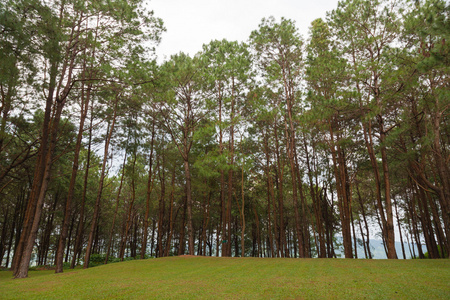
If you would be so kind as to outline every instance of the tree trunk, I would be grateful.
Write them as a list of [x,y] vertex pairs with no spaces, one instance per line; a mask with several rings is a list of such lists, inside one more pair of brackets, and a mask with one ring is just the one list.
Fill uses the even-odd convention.
[[284,205],[284,196],[283,192],[284,188],[284,176],[283,165],[281,164],[280,151],[277,126],[278,125],[274,124],[274,131],[276,150],[275,155],[276,153],[277,167],[277,175],[276,186],[278,198],[279,216],[279,235],[280,245],[279,249],[281,250],[281,257],[285,257],[288,252],[285,233],[285,228]]
[[365,259],[368,259],[368,255],[367,248],[366,244],[363,230],[361,222],[361,220],[362,219],[358,218],[358,223],[361,235],[362,241],[365,257]]
[[74,270],[77,259],[81,256],[81,249],[84,230],[84,217],[86,198],[88,181],[90,165],[91,153],[92,134],[93,120],[93,108],[91,105],[91,115],[89,129],[89,138],[87,156],[87,160],[85,168],[84,180],[80,211],[79,220],[77,230],[76,238],[74,246],[74,252],[70,268]]
[[[158,212],[159,210],[158,222],[157,241],[157,246],[156,257],[160,257],[164,255],[162,242],[163,232],[163,226],[165,211],[165,169],[164,171],[165,165],[165,154],[163,149],[162,158],[162,163],[161,167],[159,171],[160,185],[161,185],[160,192],[159,202],[158,207],[159,207]],[[159,163],[159,158],[158,161]]]
[[47,158],[47,154],[50,150],[51,146],[50,140],[50,129],[51,114],[53,103],[53,98],[56,85],[57,65],[55,62],[50,65],[50,81],[46,103],[40,141],[40,145],[37,156],[33,181],[25,215],[23,222],[23,226],[18,245],[15,249],[12,265],[13,273],[16,278],[25,278],[28,274],[28,266],[29,262],[23,261],[23,257],[26,260],[28,256],[31,257],[31,251],[29,254],[25,253],[26,243],[32,238],[31,231],[35,217],[37,217],[36,211],[40,203],[39,200],[46,172]]
[[325,248],[325,244],[323,236],[323,227],[321,215],[320,201],[313,183],[313,176],[309,156],[309,152],[307,148],[306,138],[305,134],[303,137],[307,168],[308,170],[308,174],[310,189],[310,194],[314,210],[318,235],[319,243],[319,247],[317,247],[318,257],[321,258],[325,258],[326,256]]
[[[178,255],[184,255],[185,251],[185,240],[184,242],[185,236],[185,227],[186,221],[187,201],[187,192],[186,194],[183,202],[183,213],[182,220],[180,225],[180,229],[179,244]],[[185,187],[185,193],[186,191],[186,185]]]
[[[217,235],[222,237],[220,242],[217,238],[217,249],[216,256],[218,256],[219,252],[218,248],[220,243],[222,245],[221,252],[221,256],[224,257],[226,256],[227,250],[226,244],[224,243],[227,239],[227,235],[226,230],[227,224],[226,222],[227,218],[225,198],[225,180],[224,171],[222,167],[220,169],[220,193],[221,215],[221,227],[218,227],[218,231]],[[223,139],[222,118],[222,97],[219,92],[219,155],[222,156],[223,154]]]
[[17,200],[15,205],[13,219],[11,227],[9,243],[8,244],[8,248],[6,260],[5,267],[8,268],[10,257],[11,250],[14,238],[15,235],[16,238],[15,249],[17,245],[19,240],[20,234],[20,224],[22,224],[23,220],[23,214],[25,203],[25,194],[23,190],[21,190],[18,195]]
[[[294,207],[295,224],[296,228],[299,256],[301,259],[307,256],[305,249],[304,237],[303,232],[303,226],[301,226],[298,201],[298,193],[296,168],[295,157],[295,149],[294,151],[295,144],[294,140],[295,138],[293,135],[294,129],[291,123],[290,129],[289,136],[287,140],[287,149],[290,165],[291,176],[292,184],[292,196]],[[291,112],[289,109],[288,113],[291,114]]]
[[428,252],[430,258],[438,258],[439,256],[437,247],[431,222],[428,206],[426,199],[425,191],[419,187],[415,186],[417,198],[418,205],[420,213],[419,219],[420,219],[422,226],[422,231],[424,235],[427,248]]
[[64,259],[64,263],[68,263],[69,260],[70,248],[73,235],[73,231],[76,217],[74,216],[72,216],[70,225],[69,229],[68,238],[67,244],[65,257]]
[[384,124],[382,116],[378,114],[378,118],[380,134],[381,153],[383,170],[384,180],[385,199],[386,211],[386,231],[387,241],[388,255],[388,259],[397,259],[397,256],[395,246],[395,239],[394,230],[393,217],[392,202],[390,194],[390,184],[388,163],[387,158],[387,151],[384,145],[386,140],[386,134],[384,130]]
[[187,212],[188,238],[189,236],[188,245],[189,255],[194,255],[194,235],[192,221],[192,208],[193,204],[192,200],[191,183],[191,179],[190,168],[188,159],[187,158],[184,162],[185,175],[186,179],[186,196],[187,208]]
[[358,183],[356,183],[356,187],[357,191],[358,199],[360,206],[362,215],[366,230],[367,242],[366,240],[367,246],[367,250],[369,259],[373,259],[372,258],[370,247],[369,228],[367,220],[363,202],[360,194],[359,187]]
[[136,197],[135,178],[135,168],[137,157],[137,148],[136,139],[134,142],[134,147],[135,147],[133,155],[132,169],[131,180],[131,187],[132,191],[131,196],[131,200],[128,207],[127,220],[126,222],[124,235],[122,236],[121,247],[121,251],[120,258],[122,262],[124,258],[124,254],[126,246],[129,233],[132,226],[133,222],[134,215],[133,214],[134,202]]
[[152,172],[153,158],[154,143],[155,135],[155,124],[156,120],[153,117],[152,124],[152,130],[151,145],[149,161],[149,168],[147,184],[146,197],[146,206],[144,222],[143,239],[141,247],[141,253],[140,258],[144,260],[146,254],[148,234],[149,221],[150,207],[150,199],[151,193],[153,189],[153,176]]
[[334,121],[329,120],[329,128],[331,140],[331,144],[330,146],[333,162],[333,166],[336,182],[336,187],[338,198],[338,208],[339,208],[342,231],[345,258],[353,258],[352,244],[350,224],[350,214],[351,210],[350,205],[351,198],[350,191],[350,184],[348,175],[344,150],[339,145],[340,137],[338,133],[335,142],[334,137],[333,125],[338,126],[337,121],[333,120]]
[[173,222],[174,224],[173,215],[174,198],[175,184],[175,173],[176,169],[174,168],[172,172],[171,187],[170,201],[169,220],[169,230],[168,235],[165,252],[165,257],[169,256],[171,247],[171,241],[173,233]]
[[353,236],[354,246],[354,258],[357,259],[358,259],[357,248],[357,239],[355,229],[354,223],[353,214],[350,214],[351,218],[351,224]]
[[113,118],[112,116],[111,124],[106,136],[104,150],[104,155],[103,160],[96,200],[94,208],[94,212],[90,231],[85,255],[83,268],[85,269],[89,267],[90,256],[93,246],[95,230],[97,229],[100,207],[101,196],[102,196],[104,180],[106,176],[106,164],[108,159],[109,147],[115,125],[117,113],[117,109],[119,100],[119,95],[116,95],[114,107]]
[[4,217],[2,227],[0,241],[0,268],[3,261],[3,258],[6,251],[7,230],[8,229],[7,224],[9,220],[8,221],[9,211],[9,207],[7,207],[3,214]]
[[63,272],[63,260],[64,250],[68,232],[69,222],[71,215],[71,208],[75,186],[79,163],[79,155],[80,153],[85,121],[87,114],[89,106],[90,94],[92,85],[90,84],[87,90],[86,99],[84,96],[84,88],[82,88],[82,97],[81,95],[82,102],[81,106],[82,106],[78,133],[74,152],[74,156],[71,177],[69,185],[68,193],[65,205],[64,216],[61,232],[56,252],[56,266],[55,273],[59,273]]
[[[246,225],[245,220],[245,205],[244,186],[244,165],[242,165],[242,175],[241,194],[242,198],[241,207],[241,216],[242,220],[241,229],[241,257],[244,257],[245,255],[245,229]],[[272,248],[272,243],[270,247]],[[241,143],[242,145],[242,140]]]
[[[112,222],[109,234],[108,242],[106,248],[107,250],[105,258],[104,264],[107,264],[108,262],[111,248],[111,244],[113,239],[113,235],[115,224],[116,219],[118,211],[120,199],[123,183],[125,173],[125,169],[127,154],[127,147],[125,147],[125,151],[124,158],[122,166],[122,173],[119,186],[117,193],[116,198],[115,208]],[[128,142],[127,140],[127,144],[128,146]]]
[[397,202],[394,198],[394,205],[396,214],[397,222],[398,227],[399,231],[400,240],[402,249],[403,259],[406,259],[406,256],[404,246],[402,234],[402,231],[401,224],[398,212],[397,203]]
[[264,136],[264,146],[266,158],[265,174],[267,179],[267,203],[268,225],[268,233],[269,241],[271,252],[271,257],[275,257],[275,255],[272,231],[271,210],[271,205],[272,199],[271,199],[273,187],[271,186],[270,163],[267,133]]
[[55,112],[50,129],[51,131],[48,135],[52,139],[46,143],[42,140],[40,153],[45,154],[41,161],[45,164],[42,169],[42,164],[37,165],[35,176],[42,174],[42,178],[38,179],[33,183],[33,187],[30,196],[25,220],[24,229],[22,232],[23,238],[21,237],[22,242],[18,244],[23,246],[18,251],[17,265],[14,274],[15,278],[26,278],[28,275],[28,270],[32,252],[37,235],[45,197],[51,176],[51,168],[53,160],[53,154],[56,144],[60,119],[64,102],[60,102],[57,98],[56,104],[57,103]]

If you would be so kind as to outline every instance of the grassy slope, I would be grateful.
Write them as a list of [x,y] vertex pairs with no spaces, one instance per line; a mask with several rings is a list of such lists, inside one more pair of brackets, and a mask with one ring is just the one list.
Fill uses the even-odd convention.
[[28,279],[11,280],[11,272],[0,272],[0,299],[74,299],[87,298],[91,299],[132,298],[144,299],[155,298],[165,299],[172,298],[194,299],[203,298],[242,299],[281,298],[311,299],[324,298],[367,299],[450,299],[450,260],[355,260],[333,259],[281,259],[235,258],[172,257],[166,258],[133,261],[111,264],[88,269],[71,271],[56,275],[51,271],[30,271]]

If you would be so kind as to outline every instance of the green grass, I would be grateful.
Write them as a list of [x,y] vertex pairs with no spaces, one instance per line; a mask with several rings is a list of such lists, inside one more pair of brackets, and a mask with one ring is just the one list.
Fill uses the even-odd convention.
[[131,261],[106,265],[84,270],[78,269],[55,275],[52,271],[30,271],[27,279],[12,279],[12,272],[0,271],[0,299],[164,299],[316,299],[320,298],[333,299],[450,299],[450,260],[355,260],[333,259],[278,259],[191,257],[172,257]]

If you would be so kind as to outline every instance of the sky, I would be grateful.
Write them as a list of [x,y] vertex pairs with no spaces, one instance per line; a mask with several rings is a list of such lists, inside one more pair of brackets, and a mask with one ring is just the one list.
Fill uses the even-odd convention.
[[307,38],[309,27],[312,21],[317,18],[326,18],[326,11],[331,11],[337,7],[338,0],[259,0],[179,0],[150,0],[149,9],[154,11],[154,16],[163,19],[167,31],[162,34],[162,40],[156,51],[159,62],[168,59],[172,55],[182,51],[192,56],[202,50],[202,45],[207,44],[212,40],[225,40],[246,42],[252,31],[257,29],[262,19],[273,15],[278,22],[282,17],[296,21],[296,25],[304,39]]

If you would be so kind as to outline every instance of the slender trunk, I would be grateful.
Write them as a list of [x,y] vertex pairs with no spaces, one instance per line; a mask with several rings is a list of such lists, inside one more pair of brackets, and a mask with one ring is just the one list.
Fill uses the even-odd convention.
[[[407,202],[408,204],[409,215],[411,216],[412,234],[416,243],[418,250],[419,258],[424,258],[424,257],[421,245],[419,233],[417,226],[417,218],[418,218],[415,207],[415,202],[414,200],[416,196],[415,197],[414,191],[411,196],[411,200]],[[413,248],[414,250],[414,245]]]
[[[203,243],[202,248],[199,249],[202,250],[202,256],[206,256],[207,233],[207,229],[209,224],[210,210],[210,204],[211,192],[209,191],[205,196],[206,200],[204,206],[204,215],[202,227],[202,233],[201,238]],[[205,179],[205,184],[207,183]],[[200,242],[199,245],[201,244]]]
[[229,131],[230,138],[229,143],[228,166],[229,166],[228,177],[228,187],[226,220],[227,222],[227,243],[225,243],[227,248],[226,252],[226,256],[231,256],[231,240],[232,230],[231,225],[232,219],[231,221],[232,216],[231,216],[233,192],[233,177],[234,155],[234,142],[235,120],[235,77],[233,76],[231,77],[232,82],[231,93],[232,91],[231,100],[231,106],[230,119],[231,123]]
[[[310,188],[310,194],[314,210],[318,235],[319,237],[319,247],[317,247],[318,257],[321,258],[325,258],[325,245],[323,237],[323,228],[321,216],[320,202],[315,188],[313,182],[313,176],[310,162],[309,153],[307,148],[306,137],[307,136],[303,135],[304,146],[306,158],[306,163],[308,171],[308,175]],[[316,243],[317,245],[317,240]]]
[[71,177],[69,185],[68,193],[65,206],[63,222],[60,237],[58,243],[56,254],[56,266],[55,273],[59,273],[63,272],[63,257],[70,217],[71,217],[71,208],[74,192],[78,170],[79,162],[79,155],[80,153],[85,121],[89,105],[90,94],[91,88],[91,84],[87,90],[86,98],[84,98],[84,88],[82,91],[82,108],[78,133],[75,148]]
[[22,207],[24,206],[24,199],[25,193],[22,191],[20,191],[17,197],[17,201],[15,205],[13,218],[11,226],[10,237],[8,245],[8,248],[6,260],[5,267],[8,268],[10,257],[11,250],[13,242],[14,234],[16,237],[16,241],[18,241],[18,236],[20,236],[20,228],[16,228],[16,226],[22,223],[21,219],[23,215],[21,212],[23,211]]
[[390,194],[390,184],[388,163],[387,158],[387,151],[384,145],[386,141],[386,134],[384,130],[384,125],[383,119],[381,115],[379,115],[378,118],[380,134],[381,151],[382,163],[384,179],[385,201],[386,217],[386,230],[388,254],[388,259],[397,259],[397,256],[395,246],[395,239],[393,217],[392,202]]
[[408,232],[405,233],[408,245],[409,252],[410,254],[410,258],[415,258],[415,252],[414,247],[412,247],[413,249],[411,250],[411,246],[410,241],[408,236]]
[[151,247],[150,252],[151,256],[154,256],[154,251],[153,253],[154,245],[154,240],[156,224],[156,220],[154,218],[152,221],[152,228],[151,243]]
[[256,210],[253,204],[252,207],[254,212],[256,224],[257,237],[258,251],[257,256],[260,257],[261,257],[262,252],[261,251],[261,246],[260,229],[260,225],[258,215]]
[[[245,225],[246,227],[245,218],[245,210],[244,212],[245,206],[244,186],[244,163],[242,166],[242,175],[241,180],[242,178],[241,189],[241,198],[242,196],[241,205],[241,216],[242,220],[241,229],[241,257],[244,257],[245,255]],[[272,249],[272,245],[271,243],[271,247]],[[242,145],[242,140],[241,143]]]
[[364,205],[362,201],[361,195],[359,190],[359,186],[356,182],[357,193],[362,215],[366,230],[367,242],[366,240],[367,246],[367,248],[369,259],[373,259],[372,258],[370,247],[369,228],[366,216]]
[[298,192],[300,196],[300,199],[302,207],[302,214],[303,216],[301,225],[302,227],[302,245],[304,245],[304,254],[307,258],[311,257],[311,250],[309,230],[309,226],[311,218],[310,211],[308,207],[307,208],[306,197],[303,188],[298,160],[298,157],[296,153],[296,149],[294,147],[295,166],[295,170],[298,182]]
[[[165,169],[164,171],[165,165],[165,154],[163,149],[162,156],[162,163],[159,172],[160,185],[161,185],[159,201],[158,208],[159,213],[158,216],[158,221],[157,242],[157,246],[156,257],[160,257],[164,255],[162,242],[163,232],[163,228],[165,209]],[[159,158],[158,161],[159,163]]]
[[[318,172],[315,172],[315,189],[316,201],[315,206],[317,210],[318,219],[319,235],[319,247],[321,256],[319,257],[323,258],[326,258],[325,234],[322,205],[323,202],[321,198],[321,192],[319,186]],[[317,161],[317,156],[315,159],[316,163]],[[315,162],[314,167],[316,164]]]
[[406,259],[406,256],[404,246],[402,234],[402,231],[400,219],[397,206],[397,202],[394,198],[394,205],[396,214],[397,222],[398,227],[399,231],[400,240],[402,249],[403,259]]
[[45,265],[47,260],[50,244],[51,234],[53,230],[53,223],[55,211],[59,196],[59,192],[56,192],[53,197],[53,205],[49,208],[47,212],[47,216],[44,215],[44,220],[46,220],[44,229],[39,239],[38,253],[38,257],[37,264],[40,265]]
[[122,235],[121,248],[121,253],[120,258],[122,262],[124,258],[124,254],[128,237],[131,228],[133,223],[133,214],[134,202],[136,197],[135,176],[135,168],[137,157],[137,148],[136,139],[134,142],[134,149],[132,165],[131,184],[131,200],[128,209],[127,219],[125,228],[125,232],[123,236]]
[[173,217],[174,195],[175,187],[175,173],[176,169],[174,168],[172,172],[171,187],[170,201],[169,220],[169,230],[168,235],[165,252],[165,256],[169,256],[170,251],[171,247],[171,241],[173,233],[173,222],[174,224]]
[[[33,189],[31,193],[30,200],[32,208],[29,215],[28,213],[27,231],[23,231],[27,236],[23,242],[22,254],[18,262],[18,266],[14,273],[15,278],[24,278],[28,276],[28,269],[34,245],[38,232],[41,215],[45,197],[51,177],[51,170],[53,159],[53,154],[56,144],[60,119],[62,112],[64,102],[55,101],[57,102],[50,133],[51,139],[48,145],[48,150],[45,155],[42,181],[36,194],[33,194]],[[41,145],[41,147],[47,148],[47,147]]]
[[180,226],[181,227],[180,229],[179,244],[178,255],[184,255],[185,251],[185,230],[186,220],[187,202],[187,198],[186,185],[185,188],[185,192],[186,194],[184,198],[183,205],[183,211],[182,220]]
[[188,235],[189,239],[188,240],[188,245],[189,255],[194,255],[194,235],[192,221],[192,204],[193,206],[192,200],[191,183],[191,179],[190,168],[188,159],[187,158],[184,162],[185,173],[186,181],[186,200],[187,215]]
[[3,258],[6,251],[7,230],[7,225],[9,222],[8,218],[9,214],[9,207],[7,207],[3,214],[4,217],[2,227],[0,241],[0,268],[3,261]]
[[146,197],[146,206],[144,222],[143,235],[143,239],[141,247],[141,251],[140,258],[144,260],[147,248],[148,230],[149,225],[150,203],[150,199],[151,193],[153,189],[153,176],[152,171],[153,159],[153,155],[155,135],[155,125],[156,121],[153,117],[152,124],[152,130],[151,145],[149,161],[149,168],[147,184]]
[[355,229],[354,223],[353,214],[350,214],[351,218],[351,224],[353,236],[354,246],[354,258],[357,259],[358,259],[357,248],[357,239]]
[[231,209],[233,194],[233,168],[232,170],[234,163],[234,125],[231,125],[230,132],[231,137],[230,138],[229,164],[228,179],[228,184],[227,207],[227,211],[226,215],[227,221],[227,243],[224,244],[227,246],[226,256],[231,256]]
[[281,164],[280,151],[280,147],[279,143],[277,126],[278,125],[274,124],[274,130],[276,150],[277,170],[277,179],[276,183],[277,187],[278,202],[279,212],[279,236],[281,253],[281,257],[285,257],[287,253],[287,247],[285,231],[284,202],[284,176],[283,165]]
[[[269,174],[269,191],[272,202],[273,226],[273,234],[275,238],[275,244],[276,248],[275,249],[276,257],[280,257],[280,253],[283,252],[282,248],[280,244],[280,240],[279,235],[280,237],[279,230],[279,221],[277,217],[276,200],[274,189],[273,177]],[[268,203],[269,208],[270,207],[270,203]]]
[[[220,222],[217,224],[216,233],[216,247],[215,256],[218,257],[219,257],[219,252],[220,252],[219,248],[221,243],[220,235],[221,237],[221,227],[223,223],[222,222],[222,218],[220,218]],[[222,211],[223,213],[223,210]],[[222,214],[221,215],[222,217]]]
[[[57,63],[53,62],[50,67],[50,82],[48,90],[48,95],[46,100],[46,104],[41,134],[40,145],[37,156],[33,181],[23,222],[23,226],[18,245],[15,249],[12,265],[13,273],[16,278],[25,278],[28,274],[28,266],[22,263],[26,242],[30,240],[31,227],[36,216],[36,210],[39,204],[39,196],[41,192],[45,177],[47,154],[50,148],[50,129],[51,114],[53,103],[53,98],[56,86]],[[19,271],[20,263],[23,265],[22,270]]]
[[106,176],[106,165],[108,158],[109,147],[115,125],[117,113],[117,109],[119,100],[119,95],[116,95],[112,120],[106,135],[104,150],[104,154],[101,171],[98,190],[96,199],[91,227],[89,235],[88,242],[84,259],[84,263],[83,268],[85,269],[89,267],[90,256],[93,246],[95,230],[96,230],[98,222],[100,207],[101,196],[102,196],[104,180]]
[[[303,231],[303,226],[301,226],[301,222],[300,218],[298,200],[298,193],[296,168],[295,159],[294,155],[295,155],[294,147],[295,147],[293,132],[293,128],[291,124],[289,135],[287,142],[288,155],[289,159],[292,183],[292,196],[294,207],[295,224],[296,228],[297,239],[299,250],[298,248],[299,253],[299,257],[302,258],[306,257],[304,238]],[[289,109],[288,113],[291,114],[291,112]],[[302,212],[305,213],[305,211]]]
[[[331,247],[333,242],[332,241],[332,222],[329,211],[329,206],[327,198],[327,190],[326,183],[324,183],[324,187],[322,189],[323,193],[320,194],[321,200],[323,204],[324,210],[323,209],[324,213],[323,219],[324,218],[326,242],[326,250],[327,252],[326,257],[328,258],[332,258]],[[330,178],[326,181],[331,181]]]
[[434,238],[434,234],[433,229],[431,223],[429,211],[428,206],[426,199],[425,191],[415,185],[417,198],[418,206],[420,213],[419,219],[420,219],[422,226],[422,231],[424,235],[426,244],[430,258],[439,258],[436,242]]
[[[121,173],[122,173],[119,186],[117,193],[116,198],[115,208],[112,222],[110,230],[109,235],[107,246],[106,248],[107,250],[104,263],[107,264],[108,262],[109,257],[111,248],[111,244],[113,239],[113,235],[115,224],[116,219],[118,211],[120,199],[121,191],[122,191],[123,183],[125,172],[125,168],[127,153],[126,149],[125,151],[124,158],[122,166],[122,170]],[[127,149],[127,147],[124,148]]]
[[367,246],[366,246],[364,234],[361,222],[361,220],[362,219],[358,218],[358,223],[361,235],[362,241],[365,257],[365,259],[368,259]]
[[336,187],[338,198],[338,202],[339,214],[341,222],[345,258],[353,258],[351,231],[350,217],[351,209],[350,204],[351,200],[350,189],[350,184],[348,175],[344,150],[339,146],[340,136],[338,133],[334,141],[334,134],[333,125],[338,126],[337,121],[333,119],[333,123],[330,119],[329,124],[329,128],[331,140],[331,144],[330,146],[333,162],[333,166],[336,182]]
[[271,210],[271,202],[272,191],[273,189],[271,185],[270,164],[269,153],[267,137],[267,132],[264,136],[264,146],[266,158],[266,163],[265,172],[267,180],[267,203],[268,225],[268,233],[269,241],[271,252],[271,257],[275,257],[275,253],[274,248],[272,231]]
[[[226,224],[227,216],[226,212],[225,193],[225,179],[224,172],[223,168],[220,168],[220,193],[221,215],[221,227],[218,227],[217,237],[221,236],[221,242],[217,238],[217,243],[216,248],[217,246],[216,256],[220,255],[219,254],[219,245],[222,244],[221,253],[222,257],[228,256],[226,254],[227,248],[224,242],[227,240],[226,231]],[[220,82],[219,84],[219,156],[223,155],[223,139],[222,118],[222,99],[220,87]]]
[[89,136],[87,156],[87,160],[85,168],[84,180],[80,211],[79,220],[74,248],[74,252],[70,268],[74,270],[77,258],[81,256],[81,250],[82,240],[84,229],[84,217],[86,198],[88,182],[91,154],[92,135],[93,117],[93,109],[91,106],[91,115],[89,129]]
[[72,215],[70,227],[69,228],[68,239],[67,243],[66,252],[64,260],[65,263],[68,263],[69,259],[70,249],[71,244],[73,235],[73,231],[76,217]]

